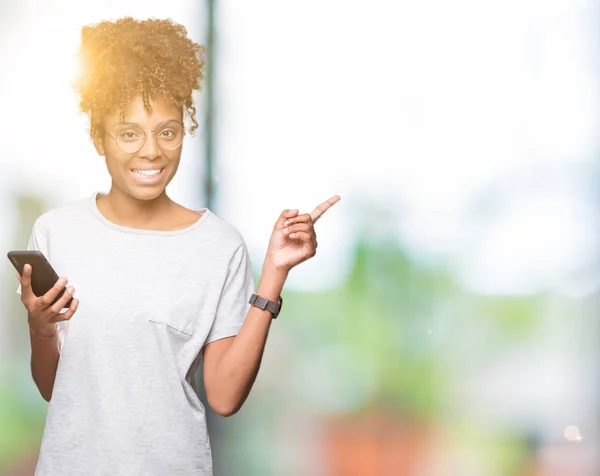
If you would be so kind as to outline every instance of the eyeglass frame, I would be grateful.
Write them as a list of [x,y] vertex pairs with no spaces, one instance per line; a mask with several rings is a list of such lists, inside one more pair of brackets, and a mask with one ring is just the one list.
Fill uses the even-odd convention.
[[104,132],[115,141],[116,145],[125,153],[136,153],[143,148],[147,140],[147,133],[154,133],[166,124],[170,123],[174,123],[178,125],[182,128],[182,138],[180,143],[176,146],[170,149],[162,147],[159,142],[157,138],[155,138],[157,144],[160,149],[170,151],[175,150],[181,146],[186,135],[185,128],[183,124],[176,120],[168,120],[158,125],[157,129],[143,130],[139,125],[135,124],[129,124],[135,126],[144,132],[144,139],[140,147],[134,151],[126,151],[120,146],[118,141],[116,137],[113,137],[105,128]]

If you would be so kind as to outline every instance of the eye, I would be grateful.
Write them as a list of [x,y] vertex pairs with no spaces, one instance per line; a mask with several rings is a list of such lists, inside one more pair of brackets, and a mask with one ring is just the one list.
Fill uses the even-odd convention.
[[122,131],[118,133],[118,138],[125,141],[132,141],[136,140],[140,137],[138,133],[134,131]]

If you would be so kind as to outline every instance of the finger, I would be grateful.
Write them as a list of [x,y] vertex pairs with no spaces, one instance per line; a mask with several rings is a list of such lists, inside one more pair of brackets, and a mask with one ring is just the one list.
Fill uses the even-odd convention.
[[287,219],[294,217],[299,213],[298,209],[285,209],[281,214],[279,218],[276,223],[276,228],[279,229],[284,228],[284,224]]
[[334,196],[330,198],[317,207],[311,213],[312,221],[315,222],[330,208],[342,198],[338,195],[334,195]]
[[32,267],[28,264],[24,264],[23,274],[20,280],[21,284],[21,301],[25,302],[36,298],[31,288],[31,281]]
[[289,236],[290,238],[304,242],[308,242],[313,240],[313,237],[311,233],[304,231],[296,231],[298,232],[291,233]]
[[316,241],[310,233],[304,232],[296,232],[292,234],[291,238],[300,242],[304,243],[303,250],[306,257],[313,257],[316,253],[316,248],[315,241]]
[[66,277],[60,277],[51,289],[38,299],[39,309],[45,309],[50,306],[62,289],[64,289],[68,281]]
[[58,314],[51,319],[51,321],[55,323],[57,322],[70,320],[73,315],[77,311],[79,302],[77,299],[73,299],[73,300],[70,306],[66,312]]
[[50,309],[54,314],[58,314],[64,308],[66,304],[72,297],[75,291],[74,287],[69,286],[57,302],[50,307]]
[[281,231],[285,234],[290,235],[296,232],[308,232],[306,233],[312,234],[313,227],[312,223],[297,223],[299,224],[291,225]]
[[287,219],[284,223],[285,226],[289,226],[296,223],[301,223],[308,222],[312,223],[312,218],[310,214],[306,213],[305,213],[292,218]]

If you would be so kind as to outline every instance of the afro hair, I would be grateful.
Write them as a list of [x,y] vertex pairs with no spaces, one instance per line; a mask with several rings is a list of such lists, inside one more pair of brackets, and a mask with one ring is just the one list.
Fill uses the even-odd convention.
[[198,125],[195,116],[196,111],[193,105],[192,92],[200,89],[200,83],[203,79],[205,47],[190,40],[185,27],[170,20],[151,19],[140,21],[127,16],[113,22],[105,21],[82,28],[79,58],[81,63],[81,73],[74,85],[80,96],[80,109],[90,117],[90,134],[93,138],[104,116],[120,113],[121,118],[134,97],[140,94],[146,108],[150,114],[152,110],[149,100],[159,96],[187,113],[192,122],[190,132],[194,132]]

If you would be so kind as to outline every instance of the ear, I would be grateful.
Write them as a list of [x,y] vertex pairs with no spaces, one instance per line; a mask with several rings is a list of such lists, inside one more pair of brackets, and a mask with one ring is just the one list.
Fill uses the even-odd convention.
[[105,156],[105,148],[103,135],[103,131],[101,127],[100,127],[95,131],[93,139],[94,145],[98,154],[101,156]]

